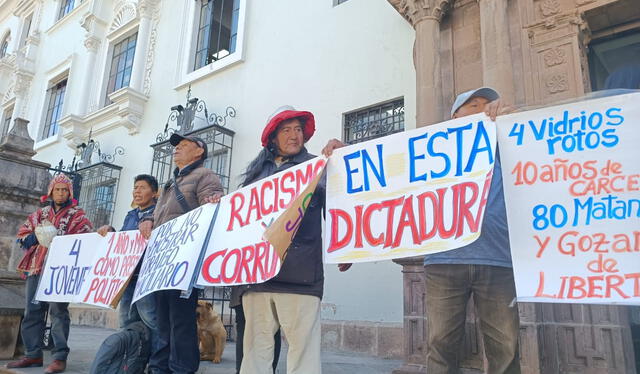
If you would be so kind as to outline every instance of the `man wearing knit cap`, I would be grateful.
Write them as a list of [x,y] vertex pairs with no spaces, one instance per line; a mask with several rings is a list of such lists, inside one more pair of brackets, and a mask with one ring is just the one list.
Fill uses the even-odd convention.
[[52,352],[53,362],[45,369],[45,373],[62,373],[66,368],[66,361],[69,351],[68,342],[70,319],[68,309],[68,303],[45,302],[33,303],[48,249],[49,243],[40,243],[36,233],[36,226],[54,226],[57,235],[70,235],[92,232],[92,225],[85,215],[84,211],[77,206],[77,202],[73,198],[73,183],[65,174],[57,174],[48,186],[48,195],[42,198],[43,203],[50,199],[49,204],[30,215],[18,231],[18,240],[25,253],[17,268],[26,278],[26,302],[25,313],[21,328],[21,333],[26,351],[25,357],[20,360],[7,364],[7,368],[39,367],[43,365],[43,335],[45,328],[45,315],[49,309],[52,324],[51,329],[51,336],[54,346]]

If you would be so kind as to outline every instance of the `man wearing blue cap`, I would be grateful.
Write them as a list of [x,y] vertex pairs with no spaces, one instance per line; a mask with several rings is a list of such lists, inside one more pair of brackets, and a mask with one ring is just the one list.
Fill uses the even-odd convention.
[[[428,326],[427,370],[428,374],[447,373],[458,373],[461,348],[463,342],[468,299],[473,295],[484,343],[485,354],[488,364],[487,373],[520,373],[518,350],[519,321],[511,259],[499,153],[497,154],[480,238],[473,243],[457,249],[425,256],[424,263],[426,272],[426,307]],[[456,99],[451,110],[451,118],[457,118],[484,112],[493,120],[504,111],[498,93],[490,88],[485,87],[460,94]]]

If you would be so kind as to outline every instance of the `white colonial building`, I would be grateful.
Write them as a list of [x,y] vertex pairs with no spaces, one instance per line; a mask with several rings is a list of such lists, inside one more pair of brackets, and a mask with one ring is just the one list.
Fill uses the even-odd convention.
[[[268,116],[278,107],[286,104],[315,113],[318,130],[307,146],[312,153],[318,153],[330,137],[353,142],[415,127],[415,72],[411,58],[415,33],[409,23],[385,0],[0,0],[0,131],[4,137],[16,117],[29,120],[29,133],[36,142],[37,160],[66,167],[73,166],[81,176],[79,200],[96,224],[119,226],[130,207],[133,176],[147,172],[166,182],[171,169],[171,158],[166,141],[168,133],[182,125],[182,130],[195,131],[209,143],[209,166],[220,175],[229,191],[236,189],[239,175],[260,149],[259,137]],[[344,274],[327,265],[323,307],[325,347],[358,351],[389,357],[402,356],[402,267],[389,261],[357,265]],[[78,307],[74,310],[74,323],[115,324],[115,314],[101,314]]]

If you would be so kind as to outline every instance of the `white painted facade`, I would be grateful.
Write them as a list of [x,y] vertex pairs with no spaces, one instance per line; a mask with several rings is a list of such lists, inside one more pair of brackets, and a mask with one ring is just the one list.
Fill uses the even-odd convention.
[[[56,165],[62,157],[67,164],[73,157],[76,146],[87,139],[90,129],[104,152],[112,152],[116,146],[123,146],[126,153],[113,161],[122,167],[113,222],[117,228],[130,208],[130,194],[134,175],[151,172],[152,144],[163,129],[172,106],[185,103],[187,89],[191,84],[192,95],[206,101],[209,111],[222,112],[231,105],[238,111],[236,117],[228,120],[227,127],[235,131],[231,170],[231,190],[236,189],[238,176],[259,150],[259,136],[268,116],[279,106],[286,104],[314,112],[318,130],[306,147],[317,154],[329,138],[342,138],[343,113],[404,97],[406,129],[415,128],[415,72],[411,58],[414,34],[410,25],[384,0],[349,0],[334,7],[334,0],[240,0],[236,49],[231,55],[193,71],[199,0],[120,0],[114,1],[76,0],[74,9],[58,20],[63,0],[0,0],[0,44],[6,37],[9,42],[6,55],[0,59],[0,118],[13,108],[13,117],[28,119],[30,135],[36,140],[36,159]],[[347,273],[339,273],[334,266],[326,266],[325,296],[323,300],[323,318],[331,320],[386,322],[402,322],[402,267],[391,262],[354,265]],[[137,41],[129,86],[110,95],[113,104],[105,106],[108,75],[114,44],[136,33]],[[68,77],[57,135],[42,139],[42,127],[46,119],[48,102],[47,89],[62,77]],[[28,17],[32,18],[28,36],[23,39]]]

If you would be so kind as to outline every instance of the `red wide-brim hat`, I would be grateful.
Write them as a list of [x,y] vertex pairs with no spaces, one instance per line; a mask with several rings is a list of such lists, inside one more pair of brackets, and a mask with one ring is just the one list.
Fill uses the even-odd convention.
[[272,115],[264,129],[261,138],[262,146],[267,147],[270,135],[275,131],[280,123],[286,120],[296,118],[302,118],[304,123],[303,129],[304,141],[307,142],[313,135],[315,131],[315,120],[313,114],[307,111],[298,111],[289,109],[278,111]]

